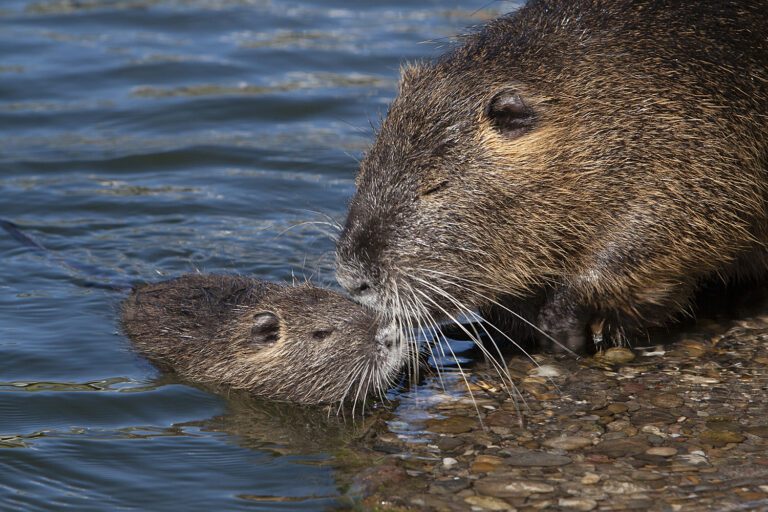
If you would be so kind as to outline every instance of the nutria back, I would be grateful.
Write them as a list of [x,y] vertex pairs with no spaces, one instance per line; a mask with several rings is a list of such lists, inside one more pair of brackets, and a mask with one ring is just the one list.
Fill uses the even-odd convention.
[[370,392],[382,392],[399,368],[402,359],[400,343],[391,337],[388,330],[379,330],[378,324],[370,313],[339,294],[309,285],[284,286],[239,276],[190,274],[171,280],[135,288],[123,304],[122,321],[124,330],[139,351],[155,363],[193,381],[223,384],[248,390],[263,398],[304,403],[324,403],[363,398]]
[[665,323],[687,309],[698,287],[707,281],[763,278],[768,267],[768,11],[763,1],[534,0],[515,13],[494,20],[437,60],[403,67],[399,91],[357,176],[357,187],[337,249],[337,280],[361,303],[400,318],[445,316],[478,307],[507,333],[525,322],[576,349],[590,336],[620,338],[624,330]]

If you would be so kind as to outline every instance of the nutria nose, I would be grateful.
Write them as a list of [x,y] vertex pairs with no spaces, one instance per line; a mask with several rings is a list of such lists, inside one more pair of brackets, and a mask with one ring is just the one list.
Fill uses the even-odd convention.
[[353,289],[351,292],[357,294],[361,294],[366,291],[369,290],[370,286],[369,283],[364,281]]
[[337,279],[342,286],[355,298],[367,296],[373,294],[372,287],[370,281],[364,278],[345,278],[341,275],[337,275]]

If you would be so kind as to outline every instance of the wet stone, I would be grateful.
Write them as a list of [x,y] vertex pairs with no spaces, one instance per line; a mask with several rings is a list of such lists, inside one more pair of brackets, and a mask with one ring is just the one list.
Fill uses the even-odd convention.
[[741,443],[746,437],[736,432],[725,431],[707,430],[700,435],[699,438],[702,442],[716,446],[722,446],[729,443]]
[[566,465],[571,463],[572,459],[566,456],[551,454],[546,452],[534,451],[527,451],[523,452],[512,452],[507,460],[507,464],[511,466],[526,467],[553,467]]
[[768,438],[768,425],[763,425],[759,426],[747,427],[744,431],[750,434],[764,438]]
[[670,457],[677,454],[677,449],[672,447],[652,447],[645,451],[646,455],[665,457]]
[[429,430],[435,433],[456,434],[469,432],[476,428],[478,422],[477,418],[473,418],[460,416],[454,416],[443,419],[435,419],[427,421],[426,425]]
[[626,404],[620,403],[614,403],[607,406],[606,410],[612,414],[620,414],[624,413],[628,411],[628,407]]
[[642,481],[654,481],[661,480],[665,478],[663,474],[655,472],[639,470],[631,472],[631,476],[633,480]]
[[534,494],[551,493],[556,489],[551,485],[543,482],[529,481],[516,481],[500,476],[490,478],[482,479],[475,482],[474,487],[477,492],[484,495],[499,497],[525,497]]
[[603,352],[602,354],[597,354],[595,357],[596,360],[618,365],[625,364],[634,360],[636,356],[631,350],[623,347],[611,347]]
[[645,425],[668,425],[676,422],[677,417],[668,411],[660,409],[642,409],[637,412],[632,414],[630,420],[632,424],[638,427],[641,427]]
[[592,449],[592,453],[603,455],[608,457],[615,458],[637,455],[645,452],[649,447],[647,443],[638,439],[633,439],[628,438],[624,439],[618,439],[603,441]]
[[470,482],[467,478],[457,477],[444,480],[435,481],[430,487],[430,492],[435,492],[449,494],[453,494],[463,490],[469,488]]
[[609,480],[604,483],[602,487],[603,491],[609,494],[616,494],[620,495],[635,494],[646,492],[649,488],[632,482],[624,482]]
[[676,395],[670,394],[662,394],[651,397],[651,402],[654,406],[668,409],[677,408],[683,405],[684,402],[683,399]]
[[464,440],[455,437],[443,436],[438,440],[436,444],[441,451],[450,452],[456,450],[465,446]]
[[561,498],[558,502],[558,506],[564,509],[568,510],[583,511],[587,512],[592,510],[597,507],[597,501],[592,499],[584,498]]
[[501,499],[489,496],[471,496],[465,498],[464,501],[471,506],[480,508],[484,510],[499,511],[510,511],[514,508],[508,503]]
[[552,448],[563,450],[575,450],[589,446],[593,444],[592,440],[589,438],[574,436],[563,436],[559,437],[551,438],[543,442],[543,445]]

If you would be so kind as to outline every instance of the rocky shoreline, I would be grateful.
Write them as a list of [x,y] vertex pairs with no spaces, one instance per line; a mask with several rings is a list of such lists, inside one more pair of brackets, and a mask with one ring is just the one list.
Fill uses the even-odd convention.
[[355,444],[354,451],[362,469],[351,477],[350,493],[364,496],[353,508],[380,511],[430,510],[438,511],[639,510],[670,511],[713,510],[768,510],[768,314],[721,324],[701,320],[695,334],[679,335],[674,343],[637,349],[614,349],[578,360],[572,357],[536,356],[537,365],[518,356],[508,361],[509,371],[522,396],[513,400],[494,371],[481,368],[471,369],[471,396],[461,378],[446,384],[445,392],[404,428],[396,416],[381,413]]

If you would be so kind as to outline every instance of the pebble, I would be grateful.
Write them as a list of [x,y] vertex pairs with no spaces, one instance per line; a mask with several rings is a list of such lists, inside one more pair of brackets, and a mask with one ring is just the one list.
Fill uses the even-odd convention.
[[589,438],[574,436],[560,436],[562,437],[551,438],[544,441],[542,445],[552,448],[563,450],[574,450],[593,445],[593,441]]
[[458,463],[457,459],[449,457],[445,457],[442,461],[443,466],[447,468],[450,468],[454,466]]
[[429,430],[435,433],[456,434],[469,432],[476,428],[478,424],[478,419],[475,417],[454,416],[443,419],[434,419],[427,421],[426,425]]
[[612,403],[606,407],[607,411],[608,411],[612,414],[620,414],[624,413],[628,411],[628,407],[626,404],[620,403]]
[[643,453],[649,448],[648,444],[639,439],[628,438],[624,439],[617,439],[604,441],[593,448],[592,452],[598,454],[604,455],[612,458],[616,458],[635,455]]
[[634,360],[636,356],[631,350],[623,347],[611,347],[600,354],[600,353],[595,356],[596,359],[604,361],[611,364],[617,364],[615,365],[625,364]]
[[484,510],[499,511],[509,511],[514,509],[509,503],[498,498],[487,496],[471,496],[464,498],[464,501],[470,505]]
[[740,443],[745,440],[746,437],[736,432],[712,430],[706,430],[699,437],[700,440],[706,443],[716,446],[721,446],[730,443]]
[[539,451],[528,451],[524,452],[512,452],[506,462],[509,466],[528,467],[551,467],[567,465],[571,463],[572,459],[566,456],[547,453]]
[[551,485],[543,482],[515,480],[499,477],[482,479],[475,482],[474,486],[475,490],[481,494],[491,496],[504,498],[509,497],[526,497],[532,494],[551,493],[556,489]]
[[665,457],[670,457],[677,454],[677,449],[672,447],[652,447],[645,451],[646,454],[649,455]]
[[603,491],[609,494],[619,494],[621,495],[642,493],[648,490],[646,487],[630,482],[613,481],[609,480],[604,483],[602,487]]
[[670,394],[662,394],[651,397],[651,403],[657,407],[666,408],[678,408],[683,405],[684,402],[683,399],[676,395]]
[[597,483],[601,480],[601,478],[598,474],[588,472],[581,478],[580,482],[585,485],[593,485]]
[[558,500],[558,506],[566,509],[589,512],[597,507],[597,503],[595,500],[586,498],[562,498]]

